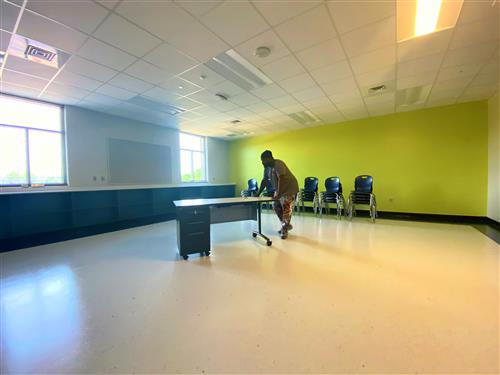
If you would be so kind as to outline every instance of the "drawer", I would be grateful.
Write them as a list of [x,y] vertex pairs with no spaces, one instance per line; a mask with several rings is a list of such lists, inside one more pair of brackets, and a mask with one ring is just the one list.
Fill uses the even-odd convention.
[[210,212],[209,207],[185,207],[177,209],[177,215],[178,219],[184,222],[194,222],[205,221],[209,222],[210,216]]
[[180,222],[180,229],[183,234],[187,234],[199,232],[205,232],[203,233],[209,232],[210,228],[210,224],[206,221],[202,221],[192,222],[191,222],[184,221]]
[[191,233],[181,233],[179,244],[179,247],[181,255],[200,252],[206,251],[210,251],[210,232],[193,232]]

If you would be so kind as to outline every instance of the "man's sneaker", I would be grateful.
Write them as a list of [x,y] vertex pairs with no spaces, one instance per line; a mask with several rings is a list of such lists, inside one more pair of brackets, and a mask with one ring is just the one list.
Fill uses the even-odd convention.
[[[287,230],[289,231],[293,229],[293,226],[290,224],[288,224]],[[280,234],[282,234],[282,230],[284,229],[281,229],[277,232]]]

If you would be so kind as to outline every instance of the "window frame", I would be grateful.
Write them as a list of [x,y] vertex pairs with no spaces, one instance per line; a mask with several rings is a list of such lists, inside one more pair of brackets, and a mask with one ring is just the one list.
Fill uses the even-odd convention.
[[26,158],[27,184],[0,184],[0,188],[13,188],[26,186],[30,188],[33,187],[31,176],[29,144],[29,136],[30,130],[51,133],[55,133],[60,135],[62,139],[62,171],[63,183],[43,183],[43,186],[68,186],[68,180],[66,150],[66,133],[64,117],[64,106],[40,100],[35,100],[14,95],[11,95],[2,93],[2,95],[26,101],[36,102],[55,106],[60,108],[60,120],[61,124],[60,131],[36,128],[28,126],[23,126],[0,123],[0,127],[14,128],[19,129],[24,129],[25,133],[25,150]]
[[[207,137],[180,131],[179,134],[179,138],[180,174],[180,179],[181,183],[185,184],[196,183],[194,184],[201,183],[207,183],[209,179],[208,180],[207,155]],[[194,150],[182,148],[180,144],[180,138],[182,134],[197,137],[202,139],[202,144],[203,150],[201,151]],[[191,175],[193,179],[186,181],[182,181],[182,167],[181,163],[182,163],[181,159],[182,151],[186,151],[190,153],[191,159]],[[193,153],[198,153],[202,155],[204,176],[204,179],[198,181],[194,180],[193,157]]]

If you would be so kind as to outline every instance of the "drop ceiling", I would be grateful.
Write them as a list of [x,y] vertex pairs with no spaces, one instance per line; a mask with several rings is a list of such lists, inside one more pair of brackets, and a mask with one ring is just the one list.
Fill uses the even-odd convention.
[[[6,52],[13,33],[42,42],[71,55],[66,64],[56,69],[8,55],[1,71],[1,92],[85,108],[205,135],[225,138],[230,133],[242,137],[326,124],[417,109],[490,98],[497,91],[498,73],[498,6],[491,1],[465,0],[458,22],[454,28],[400,43],[396,43],[396,1],[221,1],[115,0],[45,1],[0,0],[0,52]],[[246,91],[205,66],[207,61],[228,50],[235,51],[271,79],[271,84]],[[417,86],[431,87],[423,102],[398,107],[395,92]],[[308,112],[318,121],[304,124],[293,120],[289,114]],[[263,58],[255,57],[254,50],[260,46],[270,47],[270,55]],[[368,88],[385,84],[386,90],[374,95]],[[172,116],[165,108],[178,107],[183,113]],[[216,93],[226,96],[227,100],[217,99]],[[147,107],[136,103],[154,103]]]

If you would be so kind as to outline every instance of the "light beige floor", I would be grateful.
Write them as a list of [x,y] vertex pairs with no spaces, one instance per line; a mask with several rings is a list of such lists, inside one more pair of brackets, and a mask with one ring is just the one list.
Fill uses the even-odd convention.
[[[288,373],[499,373],[499,245],[471,227],[380,220],[374,225],[363,219],[350,222],[302,216],[296,218],[294,230],[285,242],[274,236],[274,246],[267,247],[249,237],[253,222],[222,224],[213,227],[213,257],[194,258],[187,262],[176,258],[175,222],[165,223],[2,254],[1,297],[1,348],[3,372],[126,373],[137,372],[242,373],[275,372]],[[277,224],[273,216],[265,215],[265,231],[274,231]]]

